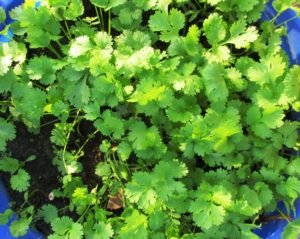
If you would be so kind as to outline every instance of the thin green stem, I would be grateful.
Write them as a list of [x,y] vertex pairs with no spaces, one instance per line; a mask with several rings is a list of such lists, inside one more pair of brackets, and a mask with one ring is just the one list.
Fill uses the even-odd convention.
[[58,119],[56,119],[54,120],[41,125],[40,127],[44,127],[53,123],[61,121]]
[[78,219],[77,222],[80,222],[89,211],[91,207],[91,205],[88,205],[86,209],[81,215]]
[[65,158],[66,151],[68,143],[72,130],[76,124],[77,122],[77,118],[80,112],[80,110],[78,110],[76,114],[76,116],[72,124],[72,126],[70,130],[68,131],[66,143],[64,145],[63,149],[63,153],[62,158],[65,169],[67,174],[69,174],[69,170],[68,170]]
[[58,41],[60,40],[56,40],[56,42],[59,46],[62,50],[63,45]]
[[198,0],[193,1],[197,4],[196,5],[200,8],[201,11],[202,9],[202,7],[198,1]]
[[51,46],[53,45],[49,45],[48,48],[54,55],[60,59],[63,57]]
[[108,10],[108,34],[111,35],[111,12],[112,11]]
[[298,18],[297,14],[296,16],[292,17],[293,18],[288,19],[285,21],[275,26],[278,27],[287,23],[293,20]]
[[291,221],[286,214],[284,214],[281,210],[277,208],[277,210],[279,213],[286,221],[291,222]]
[[62,26],[61,28],[65,36],[68,40],[71,40],[71,38]]
[[92,139],[95,134],[99,132],[99,130],[94,131],[92,134],[90,134],[86,140],[78,150],[75,155],[76,158],[79,154],[80,154],[87,143]]
[[69,27],[66,20],[64,20],[64,23],[67,30],[67,33],[69,37],[67,38],[71,39],[71,35]]
[[104,31],[104,20],[102,8],[100,8],[100,15],[102,27],[102,31]]
[[100,16],[98,8],[95,6],[95,10],[99,23],[100,29],[103,30],[103,23],[101,19],[100,20]]

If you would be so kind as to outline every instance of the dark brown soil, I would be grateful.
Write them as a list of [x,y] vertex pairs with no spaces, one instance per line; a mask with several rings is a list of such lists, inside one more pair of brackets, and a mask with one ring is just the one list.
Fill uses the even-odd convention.
[[[51,203],[59,209],[67,206],[70,202],[66,199],[60,198],[52,200],[49,200],[49,195],[54,189],[58,189],[62,186],[59,179],[60,175],[57,169],[58,168],[51,163],[54,156],[53,150],[53,146],[50,140],[51,132],[54,126],[52,123],[41,127],[40,133],[36,135],[29,132],[23,123],[16,123],[16,139],[12,141],[8,144],[7,151],[11,156],[21,161],[25,161],[30,156],[35,155],[36,159],[25,164],[24,168],[31,176],[30,184],[31,186],[29,192],[32,192],[29,198],[29,203],[35,206],[35,209],[38,209],[45,204]],[[97,184],[101,186],[101,179],[94,174],[96,165],[100,161],[102,157],[99,151],[99,145],[101,142],[101,135],[96,135],[84,146],[84,155],[80,160],[83,166],[83,169],[81,175],[84,182],[90,189],[94,188]],[[82,121],[71,136],[68,146],[68,150],[77,150],[86,140],[89,134],[95,130],[90,121]],[[9,184],[10,177],[9,174],[3,174],[3,179],[13,203],[12,207],[16,212],[24,202],[24,194],[11,190]],[[51,232],[51,226],[42,221],[37,221],[36,226],[37,230],[45,235],[49,235]],[[71,216],[75,219],[78,216],[65,210],[61,213]],[[56,119],[47,117],[42,120],[42,124],[55,120]]]

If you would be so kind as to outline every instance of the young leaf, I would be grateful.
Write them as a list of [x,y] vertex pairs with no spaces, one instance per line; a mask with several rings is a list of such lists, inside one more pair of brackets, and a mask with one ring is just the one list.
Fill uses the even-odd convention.
[[50,204],[45,204],[45,206],[44,204],[40,210],[39,209],[38,215],[44,219],[46,223],[50,223],[55,220],[58,216],[58,211],[56,207]]
[[13,124],[9,122],[6,122],[4,119],[0,118],[0,152],[5,150],[6,144],[8,140],[13,140],[15,138],[16,134],[15,128]]
[[220,42],[225,39],[226,35],[226,24],[221,16],[217,13],[213,13],[206,19],[204,21],[203,25],[203,29],[204,33],[207,38],[208,42],[213,46],[213,45],[217,45]]
[[31,218],[21,218],[18,220],[14,220],[11,224],[9,228],[10,231],[13,236],[18,238],[24,236],[27,232],[29,228],[31,222]]
[[22,192],[27,191],[30,185],[29,181],[30,179],[30,175],[23,169],[19,169],[17,173],[11,177],[10,182],[12,189],[13,189],[17,191]]
[[94,230],[92,237],[89,238],[94,239],[108,239],[113,237],[114,233],[114,232],[111,225],[110,224],[106,224],[102,222],[99,222],[93,226],[93,230]]
[[0,7],[0,23],[3,23],[6,19],[6,13],[3,7]]
[[20,162],[16,159],[9,157],[5,157],[1,159],[0,160],[0,170],[5,171],[3,172],[8,172],[12,174],[13,174],[17,171],[20,166]]
[[190,212],[192,212],[193,216],[193,220],[195,221],[196,225],[200,227],[200,228],[207,229],[211,228],[213,226],[217,226],[223,223],[226,212],[222,206],[218,206],[216,205],[212,202],[208,202],[201,199],[198,199],[192,203],[190,208]]
[[213,63],[215,64],[208,64],[202,71],[203,79],[205,87],[207,98],[212,102],[221,102],[226,101],[227,98],[229,93],[224,79],[223,76],[225,72],[223,66],[219,64]]
[[185,22],[185,18],[183,13],[179,10],[172,8],[169,15],[165,12],[156,11],[155,14],[150,17],[149,23],[149,27],[152,31],[157,32],[161,32],[160,36],[160,40],[166,42],[168,42],[176,38],[178,34],[179,30],[183,28]]
[[258,32],[254,26],[249,26],[251,27],[246,28],[246,22],[243,20],[239,20],[231,25],[230,30],[230,38],[225,42],[229,43],[234,44],[237,49],[248,47],[250,43],[255,41],[258,37]]
[[122,239],[134,239],[138,237],[140,239],[147,239],[148,237],[148,229],[147,231],[148,225],[147,218],[148,217],[143,214],[139,213],[139,211],[135,209],[130,212],[132,213],[125,217],[125,223],[122,227],[119,233],[119,238]]
[[300,234],[300,219],[296,219],[288,223],[288,224],[284,229],[283,233],[282,234],[282,239],[294,239],[299,238]]

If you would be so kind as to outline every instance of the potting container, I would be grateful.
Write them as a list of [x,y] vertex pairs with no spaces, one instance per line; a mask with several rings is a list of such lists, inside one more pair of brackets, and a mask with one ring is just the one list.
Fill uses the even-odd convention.
[[[21,5],[24,1],[25,0],[0,0],[0,7],[1,7],[5,10],[6,14],[6,19],[4,23],[0,23],[0,32],[7,26],[13,22],[15,20],[10,17],[9,12],[13,9]],[[0,43],[3,42],[9,42],[11,38],[12,40],[13,34],[12,29],[10,28],[8,28],[7,34],[0,34]],[[41,2],[40,1],[36,1],[36,7],[38,7],[39,6]]]
[[[275,218],[277,217],[279,219],[273,219],[262,224],[262,226],[254,231],[257,235],[264,239],[281,239],[281,236],[285,228],[289,222],[281,216],[281,215],[278,210],[274,211],[274,212],[266,214],[266,218],[270,217]],[[295,219],[300,218],[300,198],[299,198],[295,201],[294,205],[295,209],[295,213],[292,209],[290,213],[288,213],[286,208],[283,202],[279,202],[277,206],[278,209],[283,213],[293,219]]]
[[[282,37],[282,43],[281,47],[288,55],[290,59],[291,64],[300,64],[300,17],[298,17],[296,12],[291,9],[288,9],[276,18],[275,23],[278,26],[283,26],[286,28],[287,34],[286,36]],[[271,213],[265,215],[267,216],[265,217],[272,216],[273,219],[275,215],[279,219],[274,219],[262,224],[261,228],[254,230],[257,235],[264,239],[280,239],[285,227],[287,226],[288,222],[286,219],[282,218],[278,210]],[[264,13],[262,15],[262,20],[267,21],[273,19],[277,14],[277,12],[272,5],[272,0],[266,6]],[[295,212],[291,211],[288,215],[293,219],[300,218],[300,197],[294,202]],[[300,112],[290,112],[287,116],[289,120],[296,121],[300,121]],[[279,202],[277,208],[286,215],[287,213],[286,207],[283,202]],[[299,152],[290,152],[294,155],[299,155]]]
[[271,20],[275,18],[276,16],[275,24],[278,26],[283,26],[286,28],[287,34],[286,36],[282,38],[282,47],[288,55],[292,64],[300,64],[300,46],[299,42],[300,36],[300,17],[298,17],[296,12],[294,10],[290,9],[285,10],[284,12],[277,17],[276,18],[277,12],[272,5],[272,1],[270,1],[270,2],[266,4],[265,10],[262,15],[262,20],[265,21]]
[[[0,213],[2,213],[7,209],[9,208],[9,197],[3,183],[1,179],[0,180]],[[3,239],[14,239],[16,238],[12,236],[9,229],[9,225],[15,220],[18,220],[16,215],[13,215],[12,217],[6,225],[1,225],[0,223],[0,238]],[[37,232],[32,230],[28,230],[27,234],[25,236],[19,237],[17,238],[22,239],[44,239],[43,235]]]

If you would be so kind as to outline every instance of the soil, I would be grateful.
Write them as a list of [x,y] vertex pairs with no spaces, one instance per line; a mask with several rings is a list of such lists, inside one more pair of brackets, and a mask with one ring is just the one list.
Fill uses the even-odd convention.
[[[51,132],[54,126],[54,123],[42,126],[39,133],[35,135],[29,132],[24,124],[18,122],[16,125],[16,139],[8,143],[7,150],[11,155],[13,157],[21,161],[25,161],[30,156],[35,155],[36,159],[25,164],[24,169],[30,174],[31,178],[30,182],[31,186],[29,192],[32,192],[29,198],[29,203],[37,209],[46,204],[52,204],[58,208],[63,208],[69,205],[69,201],[61,198],[52,200],[49,199],[49,195],[54,189],[58,189],[62,186],[59,179],[60,175],[57,169],[58,168],[51,163],[54,156],[53,150],[53,146],[50,140]],[[98,148],[101,141],[101,135],[96,135],[83,147],[84,155],[80,160],[83,166],[81,176],[85,184],[91,189],[97,185],[101,184],[100,178],[94,174],[95,168],[97,164],[102,158]],[[87,136],[95,130],[91,122],[87,121],[82,121],[78,126],[73,134],[71,134],[68,150],[76,149],[77,150],[87,138]],[[3,179],[10,196],[13,200],[12,209],[18,211],[24,202],[24,198],[23,193],[19,193],[10,189],[9,182],[10,176],[7,174],[3,174]],[[37,221],[36,225],[36,229],[45,235],[49,235],[51,233],[51,229],[49,225],[42,221]],[[52,117],[45,117],[41,123],[42,125],[56,119]],[[77,215],[65,210],[62,214],[68,215],[76,219]]]

